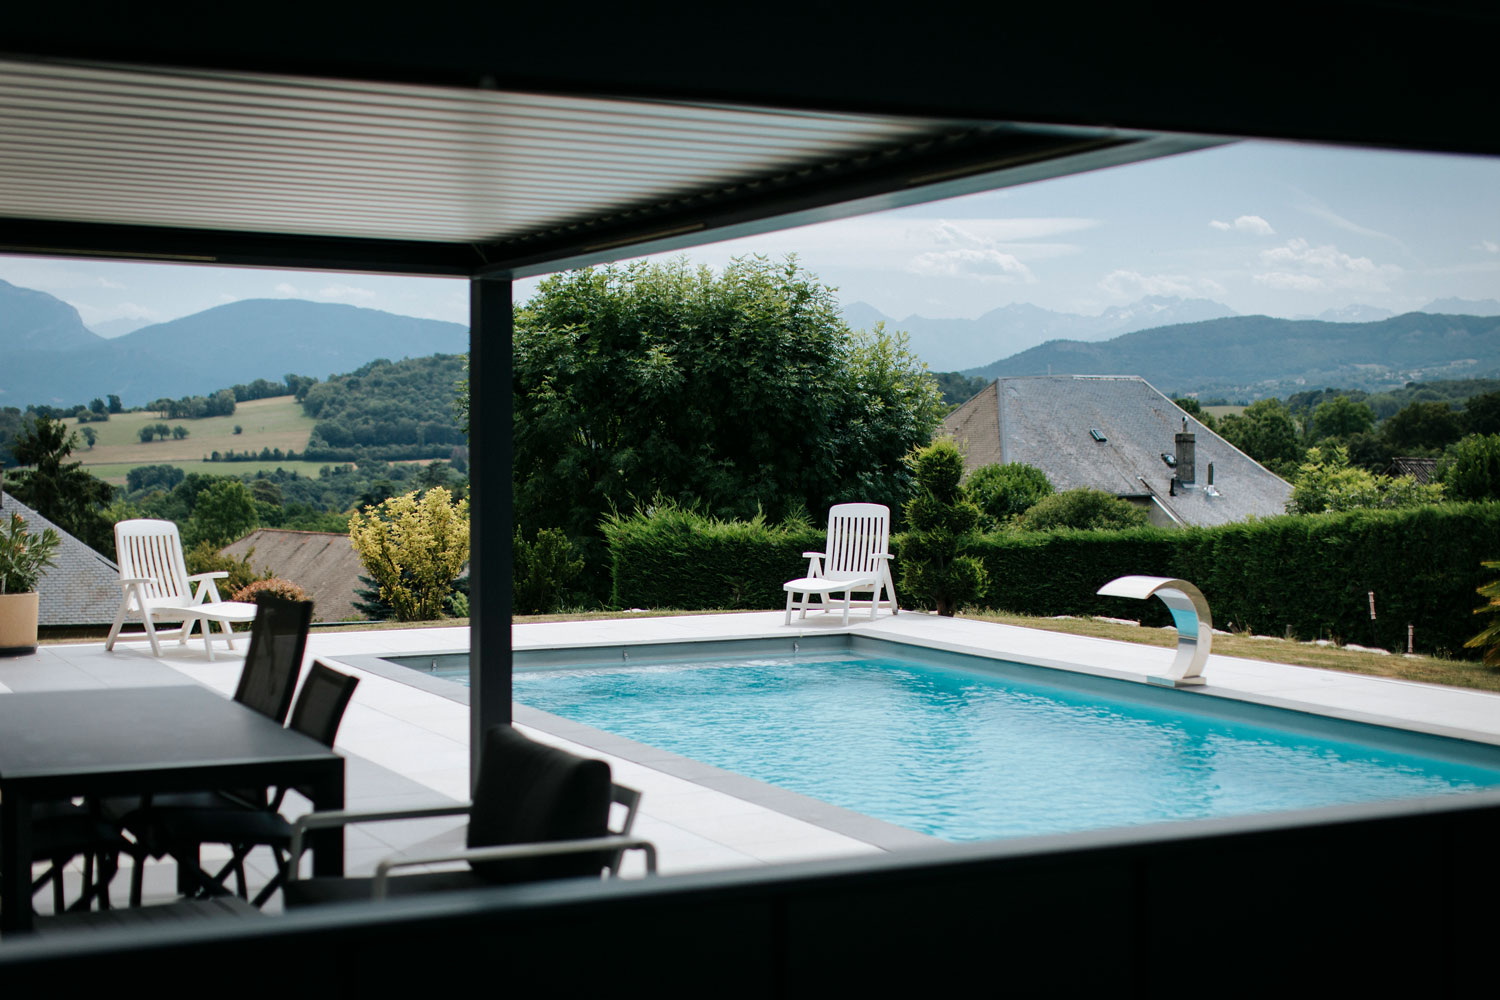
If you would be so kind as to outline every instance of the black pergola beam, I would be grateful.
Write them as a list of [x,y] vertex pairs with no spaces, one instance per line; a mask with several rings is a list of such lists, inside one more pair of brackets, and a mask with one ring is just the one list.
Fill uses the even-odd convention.
[[508,279],[482,278],[470,282],[469,437],[472,460],[469,470],[471,515],[470,562],[470,722],[471,780],[477,780],[482,734],[493,725],[509,725],[512,719],[511,637],[512,591],[512,342],[513,338],[512,283]]
[[701,6],[581,3],[566,5],[479,4],[456,14],[441,5],[383,12],[332,5],[299,5],[292,26],[276,15],[240,19],[233,31],[222,31],[173,6],[105,5],[64,17],[46,6],[22,5],[9,12],[0,35],[0,54],[284,73],[366,80],[613,96],[731,102],[783,107],[1129,128],[1147,131],[1294,139],[1500,154],[1500,133],[1492,129],[1493,49],[1500,9],[1483,0],[1309,0],[1295,5],[1162,2],[1113,6],[912,4],[875,0],[860,5],[804,4],[788,17],[754,11],[732,18],[706,16]]
[[468,277],[485,259],[468,245],[435,242],[327,237],[279,233],[262,233],[28,219],[0,218],[0,253],[273,268],[406,274],[415,276]]

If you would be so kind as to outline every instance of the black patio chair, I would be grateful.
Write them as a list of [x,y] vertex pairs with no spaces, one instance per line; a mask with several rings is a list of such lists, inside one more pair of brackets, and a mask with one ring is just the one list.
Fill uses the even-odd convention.
[[[292,601],[264,593],[256,596],[257,614],[252,626],[245,662],[233,699],[281,724],[285,722],[296,688],[313,611],[311,601]],[[159,836],[160,820],[173,810],[220,809],[227,795],[246,809],[265,806],[267,789],[242,789],[227,791],[184,792],[147,798],[117,798],[104,801],[102,813],[134,838],[130,906],[141,905],[145,859],[165,857],[168,845]],[[189,878],[179,877],[179,889],[187,890],[196,884]],[[178,842],[172,846],[186,855],[184,847]]]
[[[50,865],[41,875],[34,878],[30,886],[33,896],[49,884],[52,888],[54,914],[89,909],[97,899],[101,909],[110,909],[108,889],[117,872],[119,854],[132,851],[132,845],[87,803],[76,804],[71,801],[37,803],[33,806],[30,834],[33,861]],[[64,869],[77,858],[83,858],[82,889],[79,898],[70,906],[64,902]]]
[[[656,871],[655,845],[631,834],[641,794],[612,782],[608,763],[584,758],[531,740],[508,726],[495,726],[485,733],[473,802],[410,810],[312,813],[294,823],[290,870],[283,891],[287,907],[458,889],[480,888],[540,880],[617,875],[624,851],[643,850],[648,874]],[[298,864],[307,832],[352,824],[468,814],[467,850],[438,855],[396,856],[380,861],[372,878],[299,878]],[[396,869],[466,861],[468,869],[390,876]],[[608,827],[613,804],[624,806],[623,822],[616,831]]]
[[[214,800],[191,808],[173,807],[152,815],[148,837],[165,848],[194,883],[194,895],[211,896],[226,892],[224,882],[234,873],[238,897],[248,899],[244,860],[257,845],[271,848],[279,871],[251,902],[257,907],[262,906],[284,882],[293,833],[291,824],[279,814],[288,788],[278,788],[256,803],[246,802],[242,793],[218,793]],[[332,747],[358,679],[334,670],[320,661],[314,662],[303,684],[287,726]],[[197,866],[201,844],[218,843],[231,845],[231,859],[212,875]]]
[[282,724],[286,721],[304,654],[313,608],[311,601],[291,601],[264,593],[257,596],[257,615],[253,624],[244,666],[234,699]]

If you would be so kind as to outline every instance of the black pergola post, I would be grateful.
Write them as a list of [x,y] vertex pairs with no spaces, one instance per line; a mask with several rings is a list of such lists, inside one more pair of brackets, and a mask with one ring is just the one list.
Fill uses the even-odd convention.
[[471,281],[469,381],[470,458],[469,463],[471,527],[470,587],[471,785],[476,776],[483,731],[496,724],[511,724],[512,500],[512,282],[507,278],[480,277]]

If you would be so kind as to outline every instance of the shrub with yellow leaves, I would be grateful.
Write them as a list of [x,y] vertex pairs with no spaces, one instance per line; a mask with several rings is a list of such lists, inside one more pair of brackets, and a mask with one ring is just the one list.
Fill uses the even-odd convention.
[[350,514],[349,538],[371,578],[378,584],[380,595],[395,611],[397,619],[407,622],[441,619],[445,601],[469,556],[469,521],[467,500],[454,503],[449,490],[435,486],[419,498],[417,490]]

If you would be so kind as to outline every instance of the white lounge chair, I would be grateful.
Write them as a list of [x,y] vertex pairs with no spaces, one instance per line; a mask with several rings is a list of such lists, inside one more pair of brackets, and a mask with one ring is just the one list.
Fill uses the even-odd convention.
[[221,571],[188,576],[178,529],[172,521],[137,519],[117,522],[114,531],[123,594],[120,606],[106,642],[106,649],[111,651],[127,616],[140,616],[155,656],[162,655],[155,623],[161,621],[181,623],[180,642],[185,645],[195,626],[201,625],[209,660],[213,659],[211,624],[218,621],[230,649],[234,648],[231,624],[253,622],[258,608],[254,604],[221,600],[215,581],[229,576]]
[[[832,506],[829,513],[826,552],[802,552],[810,561],[807,575],[783,584],[787,595],[786,624],[791,625],[793,606],[801,606],[800,618],[805,619],[812,595],[818,596],[818,607],[825,612],[834,609],[829,600],[830,594],[843,593],[843,625],[848,623],[853,592],[870,592],[870,616],[873,621],[882,602],[888,605],[893,615],[899,613],[890,566],[891,557],[888,550],[890,518],[889,507],[880,504],[852,503]],[[887,597],[885,602],[879,600],[882,589]]]

